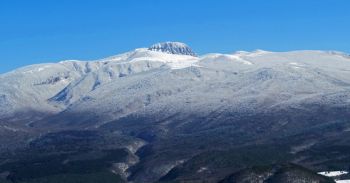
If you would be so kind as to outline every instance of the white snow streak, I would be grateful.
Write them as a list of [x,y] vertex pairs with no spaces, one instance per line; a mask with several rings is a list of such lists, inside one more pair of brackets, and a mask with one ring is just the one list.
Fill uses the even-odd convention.
[[350,183],[350,180],[335,180],[336,183]]
[[327,172],[319,172],[317,173],[328,177],[340,176],[339,175],[347,174],[350,172],[346,171],[331,171]]
[[26,74],[30,73],[31,74],[36,72],[40,72],[44,70],[46,68],[52,67],[50,66],[45,66],[43,67],[34,69],[29,71],[23,72],[22,73],[22,74]]
[[201,67],[195,64],[195,63],[199,61],[199,58],[185,55],[180,55],[166,54],[162,53],[158,55],[156,56],[158,57],[143,57],[135,58],[128,62],[129,63],[142,61],[146,61],[163,62],[170,66],[172,70],[173,69],[180,69],[192,66],[199,67]]
[[252,65],[254,65],[252,63],[248,61],[241,58],[240,56],[236,55],[227,55],[225,56],[229,57],[233,59],[237,59],[235,60],[242,62],[243,64]]

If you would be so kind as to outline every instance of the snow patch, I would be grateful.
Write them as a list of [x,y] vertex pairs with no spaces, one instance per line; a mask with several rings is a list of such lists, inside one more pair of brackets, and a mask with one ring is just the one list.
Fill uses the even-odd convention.
[[328,177],[333,177],[341,175],[347,174],[350,172],[346,171],[328,171],[324,172],[319,172],[317,173]]
[[176,55],[164,54],[160,57],[145,57],[135,58],[130,61],[131,62],[126,62],[129,63],[143,61],[147,61],[162,62],[170,66],[172,70],[173,69],[182,69],[188,67],[194,66],[196,67],[200,67],[200,66],[195,64],[199,59],[195,57],[190,56]]
[[64,61],[60,61],[59,64],[67,63],[68,62],[78,62],[76,61],[80,62],[77,60],[66,60]]
[[221,54],[215,53],[217,54],[210,54],[206,55],[203,57],[202,58],[202,59],[207,58],[215,59],[221,57],[225,57],[229,59],[235,60],[247,65],[252,65],[254,64],[240,57],[242,56],[239,55],[233,55]]
[[336,183],[350,183],[350,180],[335,180]]
[[249,52],[245,51],[237,51],[232,54],[233,55],[244,56],[249,54]]
[[199,173],[200,173],[204,171],[208,170],[208,167],[202,167],[196,172]]
[[227,55],[225,56],[229,57],[233,59],[237,59],[235,60],[242,62],[243,64],[252,65],[254,65],[252,63],[246,60],[245,60],[239,56],[237,55]]
[[273,53],[271,52],[258,49],[254,51],[253,51],[248,54],[247,54],[244,56],[255,57],[263,55],[270,53]]
[[23,72],[21,73],[24,74],[33,74],[34,73],[43,71],[45,68],[48,68],[52,66],[45,66],[43,67],[37,68],[29,71]]

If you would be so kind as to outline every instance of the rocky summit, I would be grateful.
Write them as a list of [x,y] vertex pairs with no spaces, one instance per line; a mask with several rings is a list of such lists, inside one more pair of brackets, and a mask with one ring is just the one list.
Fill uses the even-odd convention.
[[178,42],[166,42],[164,43],[158,43],[154,45],[153,45],[148,49],[151,51],[158,51],[167,53],[171,54],[188,55],[198,57],[198,54],[192,51],[186,44]]

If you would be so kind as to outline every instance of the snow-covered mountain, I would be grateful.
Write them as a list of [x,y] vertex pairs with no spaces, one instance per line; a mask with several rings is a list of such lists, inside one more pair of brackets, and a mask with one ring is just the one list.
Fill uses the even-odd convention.
[[66,87],[70,83],[86,74],[95,70],[103,65],[103,62],[64,61],[66,62],[33,65],[21,68],[5,74],[0,75],[0,113],[1,119],[8,119],[11,121],[20,121],[24,120],[27,122],[38,119],[48,115],[55,114],[63,110],[47,103],[47,99],[52,97]]
[[140,48],[124,54],[118,55],[95,61],[80,61],[72,60],[55,63],[34,65],[21,68],[0,76],[0,117],[4,119],[28,124],[44,118],[40,123],[51,124],[82,125],[88,128],[96,128],[130,115],[142,118],[149,118],[162,124],[162,129],[166,131],[173,127],[182,128],[188,125],[196,119],[206,119],[215,114],[227,113],[233,115],[250,115],[260,112],[267,112],[277,108],[281,109],[287,106],[297,107],[302,103],[308,103],[337,106],[348,106],[350,102],[350,58],[348,54],[332,51],[298,51],[278,53],[259,50],[248,52],[241,51],[230,54],[209,54],[198,57],[186,44],[166,42],[154,45],[149,48]]

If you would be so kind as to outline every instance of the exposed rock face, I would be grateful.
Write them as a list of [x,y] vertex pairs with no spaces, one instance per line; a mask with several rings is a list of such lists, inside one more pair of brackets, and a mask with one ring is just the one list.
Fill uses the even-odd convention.
[[177,42],[167,42],[163,43],[158,43],[154,45],[149,48],[150,51],[158,51],[167,53],[171,54],[188,55],[198,57],[198,54],[192,51],[186,44]]

